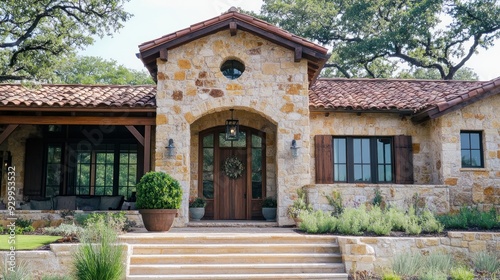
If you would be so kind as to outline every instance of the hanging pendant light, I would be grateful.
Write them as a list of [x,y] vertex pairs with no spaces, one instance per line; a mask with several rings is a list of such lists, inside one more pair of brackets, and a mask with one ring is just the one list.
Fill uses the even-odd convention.
[[225,140],[228,141],[238,141],[239,139],[239,122],[238,120],[233,118],[234,109],[230,109],[231,113],[231,119],[226,120],[226,129]]

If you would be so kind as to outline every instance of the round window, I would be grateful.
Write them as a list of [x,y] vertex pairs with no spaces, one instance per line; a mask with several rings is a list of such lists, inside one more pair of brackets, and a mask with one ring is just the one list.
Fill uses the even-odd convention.
[[229,79],[233,80],[239,78],[245,70],[245,68],[244,64],[237,60],[226,60],[222,65],[220,69],[223,75]]

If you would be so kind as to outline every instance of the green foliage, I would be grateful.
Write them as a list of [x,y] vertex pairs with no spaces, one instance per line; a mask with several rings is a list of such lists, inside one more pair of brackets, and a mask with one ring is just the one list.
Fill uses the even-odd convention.
[[419,223],[422,229],[422,232],[431,233],[439,233],[443,231],[444,227],[437,219],[433,214],[432,212],[428,210],[424,210],[420,216],[419,217]]
[[114,229],[108,225],[104,219],[97,218],[93,223],[88,225],[79,237],[81,244],[76,251],[74,255],[74,275],[77,280],[92,280],[96,279],[109,280],[118,280],[123,279],[125,272],[123,247],[117,243],[117,234]]
[[204,208],[206,205],[206,200],[200,197],[196,197],[196,198],[191,199],[189,203],[189,207],[192,208]]
[[265,208],[276,208],[277,206],[277,200],[275,198],[271,197],[267,197],[263,200],[262,205],[262,207]]
[[379,187],[374,190],[374,197],[372,203],[375,206],[382,207],[384,202],[384,200]]
[[72,280],[72,278],[68,276],[54,275],[45,275],[43,276],[42,276],[41,280]]
[[0,234],[4,234],[2,233],[6,230],[5,229],[1,224],[0,227]]
[[452,213],[438,216],[437,219],[443,224],[446,229],[470,229],[474,228],[481,229],[487,229],[500,228],[500,223],[497,216],[495,209],[491,207],[490,211],[486,212],[479,211],[478,207],[462,207],[458,213]]
[[405,231],[407,221],[407,218],[404,212],[399,210],[395,208],[389,208],[385,213],[385,217],[391,221],[392,226],[392,230],[397,231]]
[[[327,66],[335,68],[333,75],[342,75],[346,77],[385,77],[396,76],[404,66],[412,68],[429,69],[438,73],[440,79],[452,79],[478,49],[491,47],[500,36],[500,5],[498,1],[471,0],[471,1],[368,1],[361,0],[345,1],[299,0],[264,0],[259,17],[288,31],[321,44],[335,46],[332,56]],[[442,24],[445,18],[447,24]]]
[[370,218],[368,214],[364,205],[360,206],[362,207],[356,208],[349,208],[345,209],[343,213],[339,216],[338,220],[337,229],[338,232],[343,234],[362,235],[367,229],[369,224]]
[[182,190],[179,182],[169,175],[163,172],[150,171],[143,176],[137,185],[137,196],[136,207],[139,209],[179,209],[182,201]]
[[421,274],[419,273],[424,269],[425,263],[424,257],[420,253],[408,252],[403,252],[405,253],[398,254],[393,257],[392,270],[398,275],[403,276],[403,278],[414,277]]
[[139,71],[140,70],[129,69],[122,65],[120,65],[114,60],[106,60],[100,57],[86,56],[80,56],[78,57],[72,57],[62,62],[62,63],[55,72],[56,76],[53,81],[54,83],[73,84],[101,84],[124,85],[139,85],[154,84],[154,82],[150,75],[145,70]]
[[43,233],[50,235],[68,237],[75,238],[80,235],[83,231],[83,227],[72,224],[62,224],[56,227],[47,227],[43,229]]
[[382,277],[382,280],[401,280],[401,277],[396,274],[392,272],[388,272],[390,273],[384,273]]
[[377,235],[389,235],[392,230],[393,226],[392,221],[391,221],[389,216],[388,216],[382,211],[380,207],[376,206],[374,206],[370,212],[369,215],[369,221],[367,229],[367,231],[375,233]]
[[0,275],[2,280],[30,280],[34,278],[31,276],[29,268],[27,263],[23,262],[18,262],[16,268],[14,271],[10,271],[6,265],[0,265],[1,273]]
[[300,188],[296,190],[297,194],[297,199],[294,200],[292,205],[290,205],[287,212],[290,217],[293,218],[297,218],[301,212],[306,211],[312,211],[312,205],[308,204],[306,200],[306,193],[304,189]]
[[0,31],[0,82],[12,80],[35,80],[46,81],[54,77],[54,70],[58,68],[58,64],[78,49],[91,45],[94,41],[93,37],[109,36],[123,27],[123,23],[130,18],[131,14],[125,12],[123,5],[129,0],[113,0],[103,1],[87,0],[75,1],[71,0],[49,1],[0,1]]
[[473,255],[472,259],[473,265],[475,270],[479,272],[487,272],[491,274],[493,274],[497,272],[500,272],[500,262],[499,255],[494,253],[486,252],[478,252]]
[[333,214],[336,216],[340,215],[343,211],[344,210],[342,197],[339,191],[333,190],[331,196],[327,195],[325,195],[325,196],[328,201],[329,205],[333,207],[332,215]]
[[421,233],[422,229],[420,225],[419,224],[419,217],[416,215],[414,207],[410,207],[405,224],[405,232],[408,234],[417,235]]
[[474,273],[468,268],[464,266],[461,266],[453,268],[450,271],[450,276],[452,280],[473,280],[474,278]]
[[16,220],[16,227],[20,227],[23,228],[28,227],[32,225],[32,220],[27,220],[20,218]]
[[454,262],[452,256],[450,255],[438,252],[433,252],[425,256],[418,252],[406,252],[394,256],[393,261],[392,268],[395,273],[405,279],[441,279],[446,280],[450,272],[454,266]]
[[314,212],[306,211],[301,212],[298,217],[302,220],[299,226],[299,229],[308,233],[330,233],[335,232],[337,221],[337,217],[333,216],[326,212],[318,210]]
[[125,212],[108,212],[104,213],[92,213],[87,216],[83,223],[86,228],[91,228],[96,224],[105,223],[109,227],[119,234],[124,232],[128,230],[128,226],[129,224],[125,215]]

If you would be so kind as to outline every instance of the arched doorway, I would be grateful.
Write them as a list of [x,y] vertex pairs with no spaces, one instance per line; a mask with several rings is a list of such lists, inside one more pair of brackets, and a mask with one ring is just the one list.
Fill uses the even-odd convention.
[[205,219],[226,220],[241,220],[262,219],[261,212],[262,199],[266,196],[265,139],[265,133],[249,127],[241,126],[239,141],[225,141],[225,126],[219,126],[202,131],[199,135],[199,178],[198,193],[207,200]]

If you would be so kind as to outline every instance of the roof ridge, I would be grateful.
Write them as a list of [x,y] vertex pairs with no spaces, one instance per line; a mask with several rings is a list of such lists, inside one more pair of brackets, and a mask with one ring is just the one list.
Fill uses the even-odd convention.
[[35,87],[39,86],[58,87],[115,87],[119,88],[132,87],[149,87],[156,88],[156,85],[151,84],[151,85],[147,84],[143,85],[118,85],[112,84],[114,85],[98,84],[37,84],[29,85],[13,83],[0,83],[0,87],[3,86],[18,86],[27,87],[31,86]]
[[320,77],[316,80],[319,81],[366,81],[364,82],[370,81],[379,82],[386,81],[390,81],[413,82],[433,82],[440,83],[438,82],[451,83],[486,83],[491,81],[468,80],[445,80],[437,79],[439,80],[427,79],[415,79],[393,78],[350,78],[334,77],[330,78],[324,77]]

